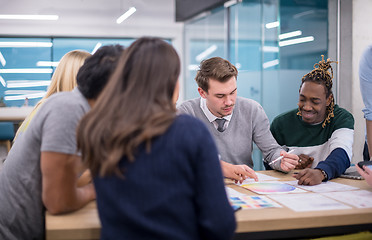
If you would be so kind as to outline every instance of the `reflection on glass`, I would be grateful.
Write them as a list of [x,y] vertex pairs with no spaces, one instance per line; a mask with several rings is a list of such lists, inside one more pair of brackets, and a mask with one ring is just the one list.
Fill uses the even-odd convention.
[[195,75],[201,61],[216,56],[218,56],[226,58],[226,26],[224,25],[225,11],[223,7],[215,10],[208,16],[190,22],[185,25],[185,44],[186,48],[184,61],[185,65],[185,84],[184,88],[185,92],[185,98],[188,99],[194,98],[199,96],[197,89],[197,85],[194,80]]
[[25,105],[33,106],[43,97],[50,83],[50,80],[53,73],[63,55],[70,51],[78,49],[94,53],[101,45],[116,44],[120,44],[124,46],[128,46],[136,39],[119,39],[75,38],[0,38],[0,99],[6,106],[10,107],[15,106],[19,107]]

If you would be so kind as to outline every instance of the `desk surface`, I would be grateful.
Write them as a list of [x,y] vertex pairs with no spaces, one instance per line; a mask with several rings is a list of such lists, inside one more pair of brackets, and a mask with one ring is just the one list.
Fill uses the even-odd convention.
[[12,122],[22,121],[30,114],[34,107],[29,106],[27,107],[1,107],[0,110],[0,121],[14,121]]
[[[254,209],[240,210],[236,212],[237,227],[236,232],[239,233],[262,232],[269,231],[292,230],[308,228],[317,228],[343,226],[353,225],[372,224],[372,208],[359,209],[354,207],[352,209],[305,212],[295,212],[284,206],[281,208]],[[48,240],[55,239],[99,239],[100,229],[100,224],[95,202],[91,202],[82,209],[73,213],[63,215],[55,216],[46,213],[46,237]],[[361,189],[372,191],[372,190],[364,180],[356,180],[339,178],[332,181],[357,187]],[[285,174],[275,171],[262,171],[262,173],[279,178],[284,181],[294,180],[290,174]],[[248,195],[256,195],[255,193],[235,185],[228,185],[232,188]]]

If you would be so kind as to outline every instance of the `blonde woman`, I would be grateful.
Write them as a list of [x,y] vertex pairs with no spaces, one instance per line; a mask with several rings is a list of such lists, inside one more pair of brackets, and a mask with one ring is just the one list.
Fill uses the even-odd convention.
[[18,135],[26,130],[30,122],[40,107],[45,101],[49,97],[56,92],[69,91],[73,90],[76,86],[76,78],[78,71],[83,64],[86,58],[90,57],[92,55],[86,51],[78,50],[74,50],[65,54],[61,59],[51,79],[51,83],[44,97],[37,103],[32,111],[23,122],[19,128],[16,134],[15,140]]

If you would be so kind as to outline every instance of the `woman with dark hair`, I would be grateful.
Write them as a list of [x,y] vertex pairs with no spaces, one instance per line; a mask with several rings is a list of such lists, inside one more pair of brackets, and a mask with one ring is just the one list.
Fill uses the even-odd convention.
[[298,179],[298,184],[309,185],[315,185],[339,176],[350,166],[350,162],[352,155],[352,151],[354,128],[354,119],[351,113],[335,104],[332,89],[333,72],[330,59],[325,60],[322,54],[322,60],[315,64],[312,71],[303,76],[299,92],[299,97],[298,108],[286,113],[277,116],[273,121],[270,129],[274,137],[280,145],[285,145],[290,149],[294,149],[295,153],[300,156],[299,163],[296,168],[302,170],[294,176]]
[[234,214],[226,195],[216,147],[206,127],[197,119],[184,115],[176,115],[175,101],[178,97],[178,78],[180,71],[180,60],[174,48],[162,40],[155,38],[141,38],[136,41],[123,53],[116,70],[109,83],[100,96],[95,106],[82,120],[78,129],[78,145],[82,152],[83,161],[91,169],[96,190],[98,210],[102,226],[101,239],[230,239],[234,233],[235,225]]

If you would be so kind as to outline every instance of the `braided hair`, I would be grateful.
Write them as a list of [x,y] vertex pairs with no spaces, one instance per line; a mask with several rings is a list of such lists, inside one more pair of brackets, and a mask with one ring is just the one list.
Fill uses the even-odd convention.
[[[315,83],[324,85],[325,86],[326,94],[326,98],[328,98],[331,94],[331,103],[327,106],[326,111],[326,117],[322,124],[323,129],[327,123],[329,123],[331,118],[334,117],[334,112],[333,114],[335,104],[332,89],[333,81],[332,83],[333,75],[333,70],[331,66],[331,63],[339,63],[336,61],[332,61],[328,58],[326,62],[324,59],[324,55],[321,55],[322,59],[322,60],[315,64],[314,65],[314,69],[310,72],[306,74],[302,77],[302,82],[300,88],[300,90],[304,82],[306,82],[310,81]],[[300,109],[297,115],[301,116],[301,114]]]

